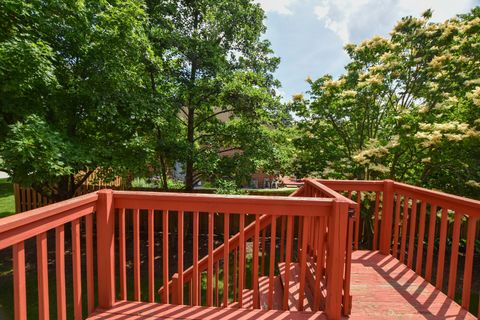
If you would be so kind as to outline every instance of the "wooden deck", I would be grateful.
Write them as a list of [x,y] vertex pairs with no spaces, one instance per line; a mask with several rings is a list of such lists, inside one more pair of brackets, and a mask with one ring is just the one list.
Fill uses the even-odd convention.
[[245,320],[249,319],[254,320],[302,320],[309,319],[328,320],[323,312],[312,313],[306,312],[298,312],[271,310],[269,311],[256,309],[230,308],[196,307],[165,304],[134,302],[120,301],[114,307],[108,310],[97,310],[88,320],[112,319],[119,320],[127,319],[142,320],[146,319],[150,320],[159,319],[172,320],[176,319],[191,320]]
[[[392,256],[385,256],[375,251],[360,251],[353,251],[352,262],[351,291],[353,298],[352,314],[348,319],[469,319],[473,320],[477,319],[449,298]],[[257,320],[266,319],[272,320],[279,319],[327,319],[324,313],[297,312],[272,310],[270,311],[233,308],[215,308],[182,306],[123,301],[117,303],[111,310],[99,310],[88,319],[200,319],[221,320],[234,319],[253,319]]]
[[353,297],[351,319],[474,319],[478,319],[463,309],[459,305],[392,256],[385,256],[375,251],[363,251],[359,250],[352,253],[351,293]]

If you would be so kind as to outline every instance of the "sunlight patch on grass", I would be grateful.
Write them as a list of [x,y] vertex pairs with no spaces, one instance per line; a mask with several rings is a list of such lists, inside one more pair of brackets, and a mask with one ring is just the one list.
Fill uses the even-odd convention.
[[0,218],[5,217],[11,215],[15,213],[15,202],[13,189],[13,185],[10,180],[11,179],[6,178],[8,179],[0,179]]

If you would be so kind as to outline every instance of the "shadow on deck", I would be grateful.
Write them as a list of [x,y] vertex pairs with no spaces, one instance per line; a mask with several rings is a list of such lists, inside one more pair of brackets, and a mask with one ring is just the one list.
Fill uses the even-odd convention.
[[[353,298],[352,314],[347,319],[477,319],[469,313],[459,305],[391,255],[385,256],[376,251],[360,251],[352,252],[352,264],[351,291]],[[122,301],[117,303],[111,310],[99,310],[88,319],[204,319],[216,320],[239,319],[266,319],[270,320],[279,319],[328,319],[322,311],[316,313],[270,310],[272,311],[234,308],[220,308],[196,307]]]
[[477,318],[469,313],[458,304],[391,255],[385,256],[376,251],[360,251],[352,252],[351,293],[353,297],[352,313],[349,319],[473,319]]
[[313,319],[326,320],[327,318],[322,311],[317,313],[287,311],[250,309],[236,308],[223,308],[177,305],[150,303],[121,301],[116,303],[114,307],[108,310],[97,310],[88,320],[113,319],[117,320],[136,319],[147,319],[151,320],[156,319],[172,319],[199,320],[203,319],[208,320],[221,320],[236,319],[245,320],[249,319],[256,320],[296,320]]

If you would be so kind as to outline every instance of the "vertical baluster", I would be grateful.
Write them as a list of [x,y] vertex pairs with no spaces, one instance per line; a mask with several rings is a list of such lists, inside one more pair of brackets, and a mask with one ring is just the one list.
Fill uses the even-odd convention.
[[283,306],[283,310],[289,310],[289,300],[288,302],[290,283],[289,284],[290,267],[292,252],[293,230],[293,218],[290,214],[287,219],[287,226],[286,245],[285,262],[284,267],[285,265],[285,271],[284,269],[285,274],[284,278],[285,280],[284,287]]
[[470,217],[468,219],[467,242],[466,247],[466,253],[464,270],[464,274],[462,294],[462,307],[467,310],[469,310],[470,304],[470,298],[472,279],[472,273],[474,253],[475,241],[475,235],[477,219]]
[[66,303],[65,280],[65,264],[64,241],[64,226],[62,225],[55,229],[56,236],[55,237],[55,251],[56,259],[55,257],[56,265],[56,290],[57,312],[57,319],[62,320],[66,320]]
[[168,259],[169,255],[169,246],[168,241],[169,236],[168,223],[169,219],[168,214],[168,210],[162,210],[162,229],[163,235],[162,233],[163,246],[162,250],[163,274],[163,302],[167,305],[169,302],[169,263]]
[[421,201],[420,214],[419,229],[419,233],[417,247],[417,251],[416,266],[415,270],[418,275],[422,275],[422,264],[423,258],[424,240],[425,231],[426,209],[426,201]]
[[357,201],[356,199],[357,204],[355,218],[355,234],[354,249],[357,250],[358,250],[359,246],[359,238],[360,228],[361,208],[361,191],[357,191]]
[[202,305],[202,284],[201,286],[202,280],[202,272],[199,272],[198,276],[199,278],[199,282],[200,284],[198,288],[198,293],[199,305]]
[[239,307],[243,307],[243,290],[245,278],[245,237],[244,231],[245,227],[245,216],[244,214],[240,214],[240,220],[239,227],[240,231],[239,240],[240,252],[239,263],[238,286],[238,301]]
[[234,253],[233,272],[232,278],[233,286],[233,301],[238,301],[237,294],[237,284],[238,286],[237,275],[238,257],[238,250],[239,249],[235,248]]
[[258,270],[259,246],[260,218],[259,214],[256,214],[255,217],[254,233],[253,254],[252,265],[253,263],[252,277],[253,299],[253,308],[259,308],[259,297],[258,274]]
[[214,230],[213,225],[214,219],[213,212],[209,212],[208,215],[208,257],[207,280],[207,294],[206,298],[207,306],[211,307],[213,304],[213,287],[212,283],[213,277],[213,265],[214,261],[213,252],[213,236]]
[[266,243],[266,229],[263,229],[262,233],[261,234],[262,241],[261,244],[261,265],[260,272],[263,277],[265,274],[265,265],[266,247],[265,249]]
[[269,283],[268,304],[268,308],[270,311],[273,307],[273,301],[274,279],[274,274],[275,260],[276,238],[276,222],[277,218],[276,216],[272,216],[271,230],[270,245],[269,269]]
[[119,266],[120,288],[120,300],[127,300],[127,293],[126,270],[126,240],[125,217],[125,210],[123,207],[119,212]]
[[298,311],[302,311],[304,307],[305,289],[306,268],[307,250],[307,240],[309,236],[310,218],[306,216],[302,218],[303,226],[299,226],[299,231],[301,227],[302,233],[302,241],[300,255],[300,277],[299,292]]
[[350,314],[351,310],[351,298],[350,291],[351,269],[352,242],[353,234],[353,219],[349,218],[348,217],[347,238],[346,258],[345,261],[345,276],[344,287],[343,302],[343,306],[344,314]]
[[37,257],[37,271],[38,273],[37,277],[38,283],[38,303],[39,319],[49,319],[49,307],[48,284],[48,266],[47,243],[47,236],[45,232],[43,232],[36,237]]
[[425,276],[426,281],[431,282],[433,257],[434,248],[436,223],[437,215],[437,206],[433,204],[432,203],[430,207],[429,222],[428,241],[427,248],[427,256]]
[[286,216],[282,216],[281,219],[280,241],[280,254],[279,259],[280,261],[284,261],[285,243],[285,239],[286,221]]
[[139,209],[134,209],[133,216],[133,226],[134,236],[133,243],[134,271],[134,301],[141,301],[141,295],[140,272],[140,220]]
[[402,230],[400,254],[399,260],[403,263],[405,262],[406,239],[407,235],[408,223],[408,216],[409,198],[405,196],[403,198],[403,209],[402,226]]
[[154,213],[153,209],[149,209],[148,212],[148,269],[148,290],[149,302],[154,302],[155,298],[154,288],[154,251],[155,247],[154,238]]
[[416,198],[412,198],[411,216],[410,219],[409,242],[408,249],[407,266],[412,270],[414,251],[414,244],[416,228],[416,222],[417,204],[417,200]]
[[219,305],[219,261],[218,259],[215,265],[215,306],[219,307],[220,303]]
[[314,302],[313,311],[318,311],[320,307],[321,291],[320,284],[321,286],[321,280],[323,276],[324,268],[324,262],[325,256],[324,252],[325,244],[325,217],[319,217],[318,225],[317,244],[318,242],[317,253],[317,257],[315,274],[316,274],[315,280],[314,295]]
[[14,301],[15,319],[20,320],[27,319],[27,309],[26,292],[25,269],[25,254],[24,241],[16,244],[12,246],[13,254],[13,266],[14,288]]
[[315,244],[315,228],[316,224],[315,224],[317,220],[315,219],[313,219],[311,224],[310,225],[310,230],[307,245],[307,253],[310,252],[315,252],[314,250],[316,249]]
[[193,277],[192,281],[193,291],[192,289],[193,295],[193,305],[195,306],[199,305],[199,287],[202,287],[199,283],[198,256],[198,245],[199,223],[199,212],[194,210],[193,215]]
[[229,272],[229,256],[230,252],[229,243],[229,233],[230,235],[229,226],[230,222],[229,217],[229,213],[225,213],[224,216],[224,247],[223,278],[223,306],[226,307],[228,306]]
[[460,227],[462,216],[458,211],[454,211],[454,223],[453,228],[452,243],[450,263],[450,268],[448,286],[448,295],[451,299],[455,299],[456,279],[457,275],[458,259],[459,240],[460,234]]
[[183,258],[184,254],[184,212],[179,210],[178,215],[178,278],[179,276],[178,285],[178,304],[183,304],[184,281],[183,268],[184,270],[184,262]]
[[189,282],[188,280],[189,294],[189,299],[188,304],[191,306],[193,306],[193,292],[194,292],[192,280],[190,280]]
[[378,234],[379,214],[379,202],[380,192],[376,192],[375,202],[374,217],[374,226],[373,249],[375,252],[378,248]]
[[[246,238],[244,244],[243,244],[245,255],[245,264],[247,264],[246,255],[247,246],[247,242],[248,242],[250,238]],[[246,288],[246,281],[247,279],[245,275],[244,279],[243,288]],[[247,267],[248,266],[244,267],[247,268]]]
[[80,224],[79,219],[74,219],[71,224],[72,230],[72,255],[73,277],[73,296],[74,300],[73,304],[74,310],[74,319],[82,319],[82,298],[81,275],[81,262],[80,239]]
[[393,257],[398,258],[398,246],[400,222],[400,214],[401,198],[400,194],[396,194],[395,208],[395,212],[394,233],[394,242],[393,249],[392,253]]
[[93,253],[93,216],[90,214],[85,217],[86,239],[86,259],[87,281],[87,306],[88,314],[90,314],[94,311],[95,307],[94,300],[94,276]]
[[440,290],[442,290],[443,284],[443,278],[444,264],[445,252],[447,232],[447,226],[448,222],[447,220],[448,212],[448,208],[441,208],[441,217],[440,236],[440,240],[438,258],[437,268],[436,287]]
[[[301,227],[303,224],[303,217],[299,217],[301,216],[297,217],[297,253],[299,256],[301,249],[301,245],[303,241],[302,239],[303,237],[303,233],[300,232],[301,228]],[[298,255],[297,260],[299,257]]]

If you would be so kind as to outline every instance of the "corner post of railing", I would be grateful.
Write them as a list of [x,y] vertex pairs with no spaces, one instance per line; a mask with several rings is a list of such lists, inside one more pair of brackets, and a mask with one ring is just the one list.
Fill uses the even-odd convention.
[[390,254],[391,240],[392,234],[393,212],[394,181],[390,180],[384,180],[384,186],[382,202],[382,216],[380,240],[380,253],[384,255]]
[[97,228],[97,261],[98,283],[98,305],[102,308],[111,308],[115,302],[115,292],[114,245],[114,233],[115,221],[113,199],[113,191],[109,189],[103,189],[98,192],[98,199],[96,216]]
[[179,284],[179,277],[178,273],[175,273],[172,277],[172,291],[171,289],[172,297],[172,301],[171,299],[172,304],[179,304],[180,299],[179,295],[180,291]]
[[326,273],[327,279],[327,288],[326,307],[325,309],[328,319],[341,319],[342,309],[342,299],[343,283],[346,248],[348,216],[348,203],[340,199],[334,199],[331,214],[328,220],[328,244],[327,267]]

